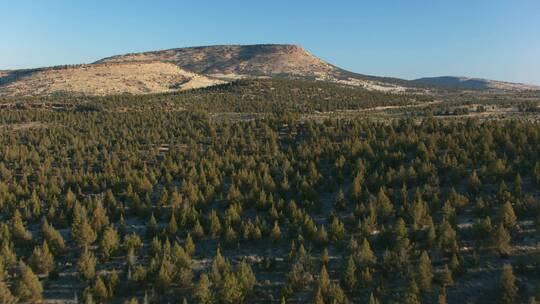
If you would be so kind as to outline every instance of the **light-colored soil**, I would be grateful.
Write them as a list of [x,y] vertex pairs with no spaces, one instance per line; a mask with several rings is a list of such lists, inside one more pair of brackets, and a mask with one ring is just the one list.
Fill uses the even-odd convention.
[[186,71],[173,64],[164,62],[131,62],[124,63],[83,65],[64,68],[51,68],[32,71],[0,86],[0,96],[15,96],[50,95],[66,93],[85,95],[106,95],[127,93],[134,94],[160,93],[198,88],[223,83],[222,81]]

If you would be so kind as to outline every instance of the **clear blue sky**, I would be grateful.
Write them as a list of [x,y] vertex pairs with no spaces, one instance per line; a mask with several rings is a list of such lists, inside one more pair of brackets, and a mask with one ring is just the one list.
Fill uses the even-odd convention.
[[298,43],[312,53],[336,65],[359,73],[410,79],[425,76],[458,75],[540,84],[540,0],[426,0],[334,1],[301,0],[201,1],[75,0],[56,1],[36,0],[0,0],[0,69],[8,69],[91,62],[104,57],[122,53],[190,46],[219,44]]

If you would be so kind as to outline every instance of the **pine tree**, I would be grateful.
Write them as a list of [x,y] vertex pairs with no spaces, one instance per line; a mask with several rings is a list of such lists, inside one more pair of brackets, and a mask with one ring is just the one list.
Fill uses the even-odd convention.
[[30,263],[33,268],[39,273],[43,274],[48,275],[48,273],[54,269],[54,258],[52,254],[49,250],[46,240],[43,244],[41,247],[35,247],[32,254],[30,258]]
[[323,295],[327,294],[330,287],[330,279],[329,275],[325,266],[323,265],[320,272],[319,278],[317,284],[318,288],[320,288]]
[[361,265],[369,265],[376,262],[376,258],[371,248],[369,241],[365,238],[364,238],[362,243],[359,249],[355,255],[355,261]]
[[219,219],[215,210],[212,210],[211,214],[210,215],[210,233],[213,237],[218,236],[221,230],[221,225]]
[[457,236],[456,232],[452,227],[450,223],[446,220],[445,221],[444,219],[439,228],[439,240],[438,242],[439,248],[446,251],[455,252],[458,250],[457,240]]
[[448,286],[453,284],[452,272],[451,271],[448,267],[448,265],[445,265],[441,273],[440,272],[439,280],[441,284],[443,287]]
[[279,241],[279,240],[281,237],[281,231],[279,225],[277,221],[275,221],[270,235],[271,235],[272,240],[275,242]]
[[94,295],[98,301],[102,301],[106,300],[109,296],[109,292],[101,276],[99,276],[96,280],[92,289]]
[[88,281],[92,280],[95,277],[96,273],[96,259],[93,254],[89,250],[85,249],[83,253],[80,257],[77,264],[77,268],[79,276],[82,279]]
[[242,261],[242,262],[238,264],[236,274],[238,278],[238,283],[240,284],[243,298],[245,298],[247,295],[251,293],[253,289],[256,284],[257,283],[256,278],[250,265],[244,261]]
[[418,287],[414,279],[410,280],[409,284],[402,298],[401,303],[406,304],[420,304],[419,291]]
[[500,303],[505,304],[511,304],[516,302],[518,293],[518,289],[516,285],[516,281],[511,264],[505,264],[503,267],[503,271],[500,278]]
[[99,243],[99,252],[101,256],[104,260],[108,260],[111,256],[120,246],[119,236],[115,228],[109,226],[104,230],[103,235]]
[[353,292],[355,289],[357,284],[356,271],[356,266],[354,261],[352,257],[348,257],[346,267],[343,274],[343,281],[348,289],[349,292]]
[[219,295],[220,301],[226,304],[232,304],[241,303],[243,295],[242,288],[238,281],[237,277],[233,274],[229,273],[225,273],[222,284],[219,289]]
[[361,193],[362,189],[362,185],[363,179],[362,175],[358,174],[354,177],[350,190],[351,196],[353,199],[357,199],[360,198]]
[[184,246],[186,253],[191,256],[192,255],[195,253],[196,248],[190,233],[188,233],[186,239]]
[[507,201],[501,208],[500,212],[499,213],[499,220],[506,229],[510,229],[514,227],[516,224],[517,217],[516,216],[511,203]]
[[167,233],[172,236],[176,235],[176,234],[178,230],[178,225],[175,216],[174,211],[171,215],[167,228]]
[[155,217],[153,213],[152,213],[149,220],[147,224],[147,233],[150,237],[154,237],[158,232],[158,225]]
[[377,196],[377,209],[380,216],[384,219],[388,218],[393,214],[394,208],[393,204],[392,203],[386,194],[384,188],[380,188],[378,193]]
[[423,291],[427,292],[431,291],[431,286],[433,277],[432,268],[431,262],[427,253],[425,251],[421,254],[418,266],[417,275],[418,287]]
[[52,226],[48,222],[45,218],[42,223],[41,230],[43,237],[47,242],[50,247],[51,251],[56,255],[60,255],[66,250],[65,242],[61,234]]
[[478,193],[481,187],[481,182],[477,174],[476,170],[473,170],[473,171],[470,177],[469,176],[468,185],[469,191],[474,194],[474,193]]
[[213,294],[212,294],[210,281],[207,275],[203,273],[200,278],[199,281],[195,287],[194,291],[193,296],[197,303],[204,304],[208,304],[213,303]]
[[204,237],[204,235],[205,235],[203,226],[201,225],[199,220],[197,219],[191,231],[194,237],[198,239],[200,239]]
[[16,210],[15,210],[14,214],[11,220],[11,229],[14,240],[20,243],[24,243],[28,242],[33,239],[32,238],[32,234],[28,231],[24,225],[21,215],[18,209]]
[[19,302],[17,298],[14,296],[13,296],[11,292],[3,280],[0,280],[0,303],[5,304],[16,304]]
[[492,245],[495,251],[502,255],[506,255],[510,254],[511,250],[510,239],[510,235],[505,228],[504,225],[500,224],[493,232],[492,238]]
[[86,247],[95,242],[97,236],[91,225],[89,223],[87,218],[86,211],[80,207],[75,209],[76,210],[74,215],[74,219],[72,227],[72,233],[73,237],[79,246],[83,246]]
[[322,264],[327,265],[328,265],[330,259],[329,252],[327,248],[324,248],[321,254],[321,260]]
[[15,293],[17,297],[24,301],[38,301],[42,299],[43,288],[37,276],[33,273],[32,269],[25,264],[21,261],[19,264],[20,275],[15,283]]
[[103,206],[101,201],[99,200],[98,200],[94,202],[94,207],[91,211],[91,222],[92,228],[96,231],[100,232],[103,228],[109,225],[109,219]]

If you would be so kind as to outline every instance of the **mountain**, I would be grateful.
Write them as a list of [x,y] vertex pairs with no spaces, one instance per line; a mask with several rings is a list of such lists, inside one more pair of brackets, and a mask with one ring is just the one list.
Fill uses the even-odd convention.
[[540,86],[518,83],[504,82],[500,81],[476,78],[449,76],[444,76],[440,77],[427,77],[418,79],[411,81],[420,85],[426,85],[462,89],[494,90],[516,90],[520,91],[529,90],[540,90]]
[[222,81],[187,71],[173,64],[164,62],[127,62],[123,63],[113,63],[91,64],[25,70],[5,71],[0,74],[0,96],[29,96],[66,94],[89,95],[107,95],[127,93],[134,94],[157,93],[190,89],[223,83]]
[[267,77],[278,77],[313,80],[327,81],[383,91],[403,91],[406,81],[397,79],[376,77],[357,74],[339,68],[311,54],[298,45],[278,44],[260,44],[258,45],[222,45],[181,48],[158,51],[129,54],[109,57],[98,61],[95,63],[141,62],[154,61],[169,62],[187,70],[224,80],[232,80],[242,78]]
[[298,45],[280,44],[260,44],[258,45],[226,45],[191,47],[120,55],[104,58],[90,64],[74,65],[22,70],[0,71],[0,97],[70,94],[81,95],[142,94],[171,92],[206,87],[243,78],[279,78],[321,81],[385,92],[425,91],[425,87],[439,86],[466,89],[488,89],[517,90],[534,89],[534,86],[486,80],[455,77],[445,77],[425,78],[409,81],[395,78],[370,76],[350,72],[335,66],[313,55]]
[[120,55],[105,58],[89,64],[22,70],[0,71],[0,96],[24,96],[66,94],[95,95],[105,95],[126,93],[137,94],[170,92],[194,88],[205,87],[242,78],[264,78],[273,77],[324,81],[374,90],[398,92],[405,91],[407,81],[390,78],[382,78],[357,74],[336,67],[309,53],[300,46],[292,45],[264,44],[260,45],[228,45],[180,48],[167,50]]

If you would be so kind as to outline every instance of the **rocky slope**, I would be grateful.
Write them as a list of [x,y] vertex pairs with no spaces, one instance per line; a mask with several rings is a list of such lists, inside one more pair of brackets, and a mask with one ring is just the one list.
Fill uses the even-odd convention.
[[95,63],[160,61],[173,63],[185,69],[198,73],[225,80],[231,80],[241,78],[266,77],[280,77],[326,81],[384,91],[401,91],[405,89],[402,85],[405,81],[396,79],[372,77],[349,72],[334,66],[311,54],[298,45],[261,44],[263,45],[229,45],[192,47],[122,55],[105,58]]
[[264,44],[260,45],[229,45],[194,47],[120,55],[102,59],[91,64],[11,71],[0,71],[0,96],[18,96],[68,94],[105,95],[126,93],[137,94],[169,92],[204,87],[237,79],[278,77],[282,78],[324,81],[385,92],[426,91],[425,87],[441,86],[463,89],[485,89],[516,90],[539,89],[538,87],[489,80],[449,77],[424,78],[411,81],[393,78],[377,77],[358,74],[341,69],[311,54],[299,46],[283,44]]
[[224,82],[184,70],[173,64],[164,62],[148,62],[108,63],[25,70],[6,72],[0,75],[0,96],[28,96],[66,94],[89,95],[107,95],[127,93],[134,94],[157,93],[183,90],[202,87]]

